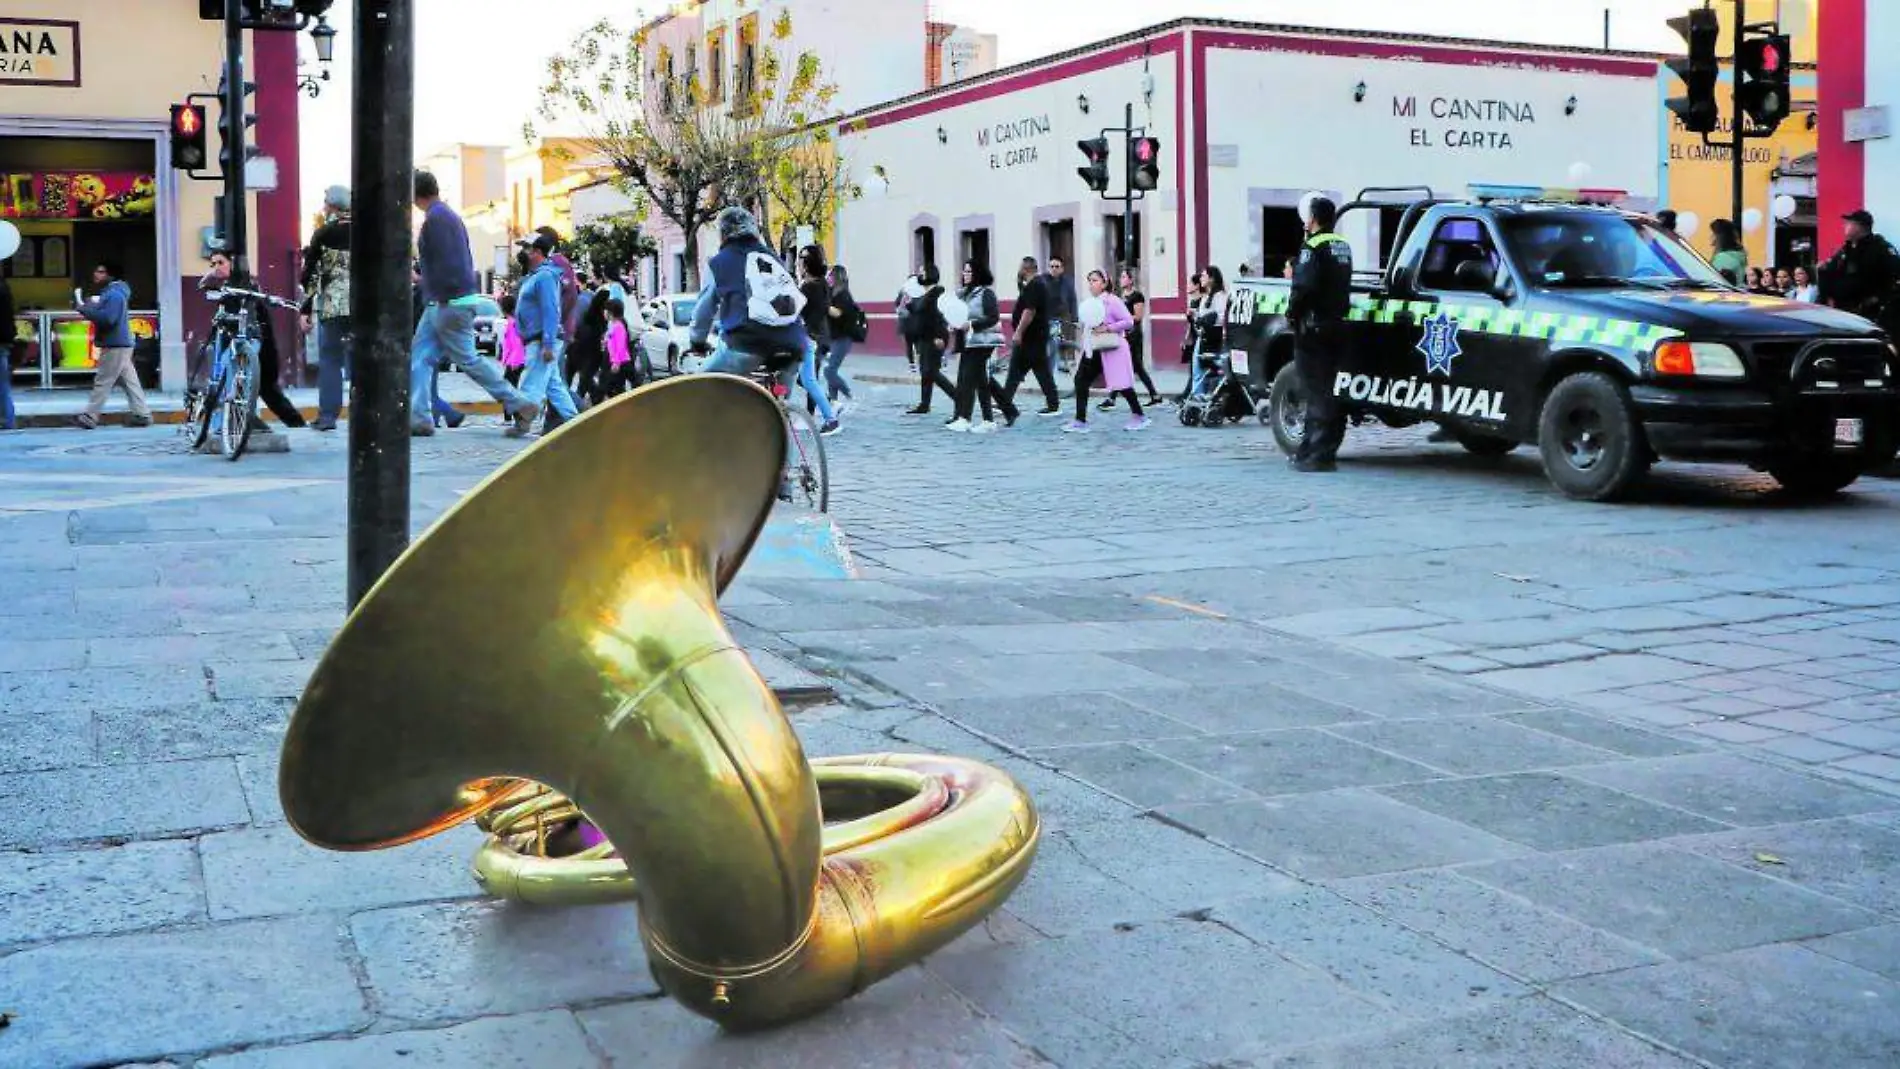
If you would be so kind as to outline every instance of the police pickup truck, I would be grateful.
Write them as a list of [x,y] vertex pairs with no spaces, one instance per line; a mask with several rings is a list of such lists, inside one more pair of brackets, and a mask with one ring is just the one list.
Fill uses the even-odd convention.
[[[1768,472],[1791,492],[1834,493],[1893,457],[1900,418],[1900,358],[1883,334],[1865,319],[1821,307],[1749,294],[1729,284],[1683,242],[1648,218],[1574,194],[1475,187],[1467,200],[1421,199],[1403,205],[1386,270],[1356,275],[1345,352],[1330,388],[1357,422],[1371,417],[1394,427],[1433,422],[1474,454],[1500,455],[1534,442],[1550,482],[1574,499],[1609,500],[1624,494],[1658,459],[1737,461]],[[1292,454],[1303,432],[1304,392],[1294,370],[1287,281],[1242,279],[1231,289],[1226,337],[1235,364],[1271,390],[1271,427],[1282,449]],[[1394,207],[1364,192],[1340,214]]]

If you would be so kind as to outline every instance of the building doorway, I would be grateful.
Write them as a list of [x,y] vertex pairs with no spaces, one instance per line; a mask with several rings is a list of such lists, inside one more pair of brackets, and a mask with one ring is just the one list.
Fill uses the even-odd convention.
[[1103,269],[1114,276],[1122,266],[1138,267],[1143,242],[1141,213],[1137,212],[1130,217],[1130,237],[1125,245],[1122,226],[1124,215],[1120,213],[1103,216]]
[[990,233],[987,228],[964,231],[961,236],[961,259],[957,267],[960,269],[962,263],[974,263],[992,271]]
[[130,288],[135,363],[144,386],[159,386],[161,242],[156,140],[149,137],[103,138],[52,136],[0,136],[0,216],[15,224],[23,235],[20,250],[0,266],[13,292],[20,345],[12,370],[13,385],[24,388],[90,387],[98,356],[92,325],[71,310],[73,289],[92,290],[92,267],[103,262],[116,265]]
[[920,268],[937,263],[937,254],[935,228],[930,226],[920,226],[913,231],[912,252],[915,265]]
[[1072,218],[1045,222],[1041,224],[1042,260],[1045,269],[1051,260],[1060,259],[1067,265],[1074,267],[1074,224]]
[[1306,236],[1297,207],[1266,206],[1261,209],[1261,256],[1258,267],[1263,278],[1281,278],[1288,264],[1295,261]]

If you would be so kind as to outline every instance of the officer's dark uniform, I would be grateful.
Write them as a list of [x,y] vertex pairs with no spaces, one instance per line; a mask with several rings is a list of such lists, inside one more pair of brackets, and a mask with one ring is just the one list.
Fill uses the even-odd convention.
[[1345,321],[1350,309],[1353,256],[1350,245],[1336,233],[1322,232],[1310,236],[1300,252],[1293,278],[1288,316],[1296,331],[1295,359],[1306,402],[1304,434],[1295,462],[1307,466],[1331,466],[1344,437],[1346,417],[1334,391],[1334,382],[1345,343]]
[[1818,270],[1819,297],[1825,303],[1869,319],[1892,331],[1900,318],[1900,301],[1895,300],[1896,288],[1900,286],[1900,254],[1883,236],[1871,234],[1843,246]]

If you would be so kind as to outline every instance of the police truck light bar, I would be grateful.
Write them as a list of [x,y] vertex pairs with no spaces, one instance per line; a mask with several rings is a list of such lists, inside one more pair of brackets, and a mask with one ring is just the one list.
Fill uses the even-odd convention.
[[1468,194],[1471,200],[1483,202],[1536,202],[1562,204],[1621,206],[1629,200],[1629,192],[1624,190],[1563,188],[1520,185],[1473,183],[1468,186]]

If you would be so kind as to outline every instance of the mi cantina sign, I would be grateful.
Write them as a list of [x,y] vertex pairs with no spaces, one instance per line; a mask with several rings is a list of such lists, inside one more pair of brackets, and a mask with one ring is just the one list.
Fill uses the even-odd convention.
[[0,84],[16,84],[75,87],[80,86],[79,47],[79,26],[77,22],[0,18]]

